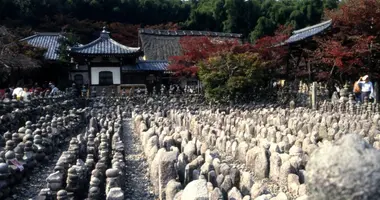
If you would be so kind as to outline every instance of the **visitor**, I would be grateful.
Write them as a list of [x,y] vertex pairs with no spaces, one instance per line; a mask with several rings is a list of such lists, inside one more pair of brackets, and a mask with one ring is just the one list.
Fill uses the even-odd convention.
[[12,96],[17,98],[18,101],[19,99],[19,97],[20,99],[23,91],[23,88],[19,86],[15,88],[12,93]]
[[31,93],[40,94],[38,93],[42,92],[42,88],[38,86],[40,85],[36,82],[33,86],[29,91]]
[[359,82],[361,81],[361,77],[359,80],[354,83],[353,94],[354,92],[355,99],[357,102],[361,102],[361,88]]
[[30,93],[28,92],[28,88],[26,87],[22,90],[24,91],[21,91],[19,96],[17,98],[24,101],[28,101],[30,99],[28,98]]
[[374,99],[373,86],[372,82],[370,80],[369,82],[369,77],[370,76],[366,75],[359,79],[358,83],[360,88],[361,96],[361,101],[364,102],[365,98],[368,98],[368,100],[373,99]]
[[10,98],[10,100],[14,89],[14,87],[10,85],[9,85],[7,89],[6,88],[5,93],[6,93],[10,96],[7,96],[7,98]]
[[49,85],[51,89],[51,91],[49,95],[52,96],[54,96],[58,94],[59,89],[57,87],[56,88],[54,84],[50,82]]

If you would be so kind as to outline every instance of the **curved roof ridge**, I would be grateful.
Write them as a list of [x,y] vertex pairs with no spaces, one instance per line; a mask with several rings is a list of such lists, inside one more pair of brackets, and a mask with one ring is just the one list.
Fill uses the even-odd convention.
[[199,36],[210,36],[221,37],[225,37],[242,38],[243,36],[242,34],[236,33],[215,32],[211,31],[188,30],[169,30],[155,29],[143,28],[139,28],[139,33],[154,35],[158,35],[177,36],[183,36],[187,35],[192,36],[190,35]]
[[85,44],[83,44],[80,46],[71,47],[70,50],[76,49],[74,50],[79,50],[83,49],[88,48],[94,45],[103,39],[103,38],[100,37],[94,40],[89,43]]
[[293,31],[293,34],[298,34],[302,32],[307,31],[311,29],[312,29],[325,25],[330,24],[332,21],[332,19],[326,21],[310,26],[300,29],[296,30]]
[[293,31],[292,35],[284,42],[284,44],[288,44],[300,41],[318,34],[322,32],[328,28],[332,25],[332,21],[330,18],[330,20],[311,26],[301,29]]
[[18,40],[22,42],[23,41],[29,40],[39,36],[64,36],[60,33],[58,32],[35,32],[34,35],[29,36],[25,38]]
[[57,36],[64,35],[60,32],[35,32],[35,35],[46,35]]
[[72,47],[68,50],[72,52],[72,53],[85,54],[118,54],[116,55],[124,54],[128,54],[137,53],[141,51],[141,47],[130,47],[122,44],[114,40],[109,36],[109,32],[103,30],[98,38],[91,42],[87,44],[85,44],[81,46]]
[[133,49],[138,50],[141,48],[139,47],[132,47],[124,45],[116,41],[111,38],[107,38],[110,42],[116,45],[118,45],[123,48],[128,49]]
[[150,63],[155,62],[169,62],[166,60],[140,60],[137,62],[143,62],[141,63],[148,62]]

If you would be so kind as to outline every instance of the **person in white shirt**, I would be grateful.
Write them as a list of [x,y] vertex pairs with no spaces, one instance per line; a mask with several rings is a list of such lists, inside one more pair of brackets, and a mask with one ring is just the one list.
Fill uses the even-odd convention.
[[28,99],[30,93],[28,92],[28,88],[23,88],[25,89],[21,92],[20,97],[22,97],[22,100],[25,101],[29,101],[29,97]]
[[23,92],[23,88],[22,87],[18,87],[14,89],[12,93],[12,97],[16,96],[17,98],[21,97],[21,93]]
[[373,85],[371,81],[369,81],[369,77],[369,76],[367,75],[363,76],[359,82],[358,81],[361,91],[361,100],[363,103],[365,98],[372,99],[374,98],[373,87]]

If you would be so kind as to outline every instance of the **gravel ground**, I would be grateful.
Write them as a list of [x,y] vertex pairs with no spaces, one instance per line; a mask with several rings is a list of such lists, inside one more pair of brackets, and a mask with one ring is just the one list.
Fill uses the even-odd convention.
[[152,200],[156,199],[153,192],[153,188],[150,183],[148,176],[148,165],[142,151],[141,147],[141,143],[138,136],[134,135],[131,126],[132,123],[130,118],[123,121],[123,141],[125,145],[125,149],[126,155],[125,154],[126,164],[126,177],[125,200]]
[[41,189],[45,188],[47,184],[46,182],[46,178],[53,172],[55,165],[59,158],[63,150],[68,148],[68,144],[66,144],[63,148],[58,151],[50,158],[46,164],[42,164],[39,166],[34,168],[32,172],[28,172],[31,174],[29,181],[25,177],[19,185],[17,185],[15,189],[16,193],[11,196],[13,199],[22,200],[36,199],[38,194],[39,193]]
[[[126,169],[125,200],[153,200],[157,199],[153,192],[153,188],[150,183],[148,176],[148,164],[146,161],[141,148],[141,143],[138,136],[134,135],[131,126],[131,119],[128,119],[123,122],[123,139],[125,146]],[[28,180],[25,178],[20,184],[16,186],[15,192],[9,199],[25,200],[36,199],[40,190],[46,187],[46,179],[50,173],[52,173],[56,163],[63,150],[68,148],[67,144],[52,156],[46,164],[43,164],[35,168],[30,174],[32,174]]]

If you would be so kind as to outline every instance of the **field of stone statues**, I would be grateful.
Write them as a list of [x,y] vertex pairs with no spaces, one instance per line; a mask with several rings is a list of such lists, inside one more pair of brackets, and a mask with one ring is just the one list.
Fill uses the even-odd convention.
[[200,97],[157,98],[138,97],[130,98],[123,97],[76,99],[62,96],[58,98],[37,99],[27,103],[16,102],[3,104],[1,111],[1,129],[4,133],[0,138],[0,199],[83,200],[120,200],[124,199],[161,200],[218,200],[222,199],[235,200],[350,200],[362,200],[380,199],[380,166],[379,105],[367,103],[358,106],[352,102],[331,104],[326,102],[317,110],[299,107],[290,108],[273,105],[215,106],[205,105]]

